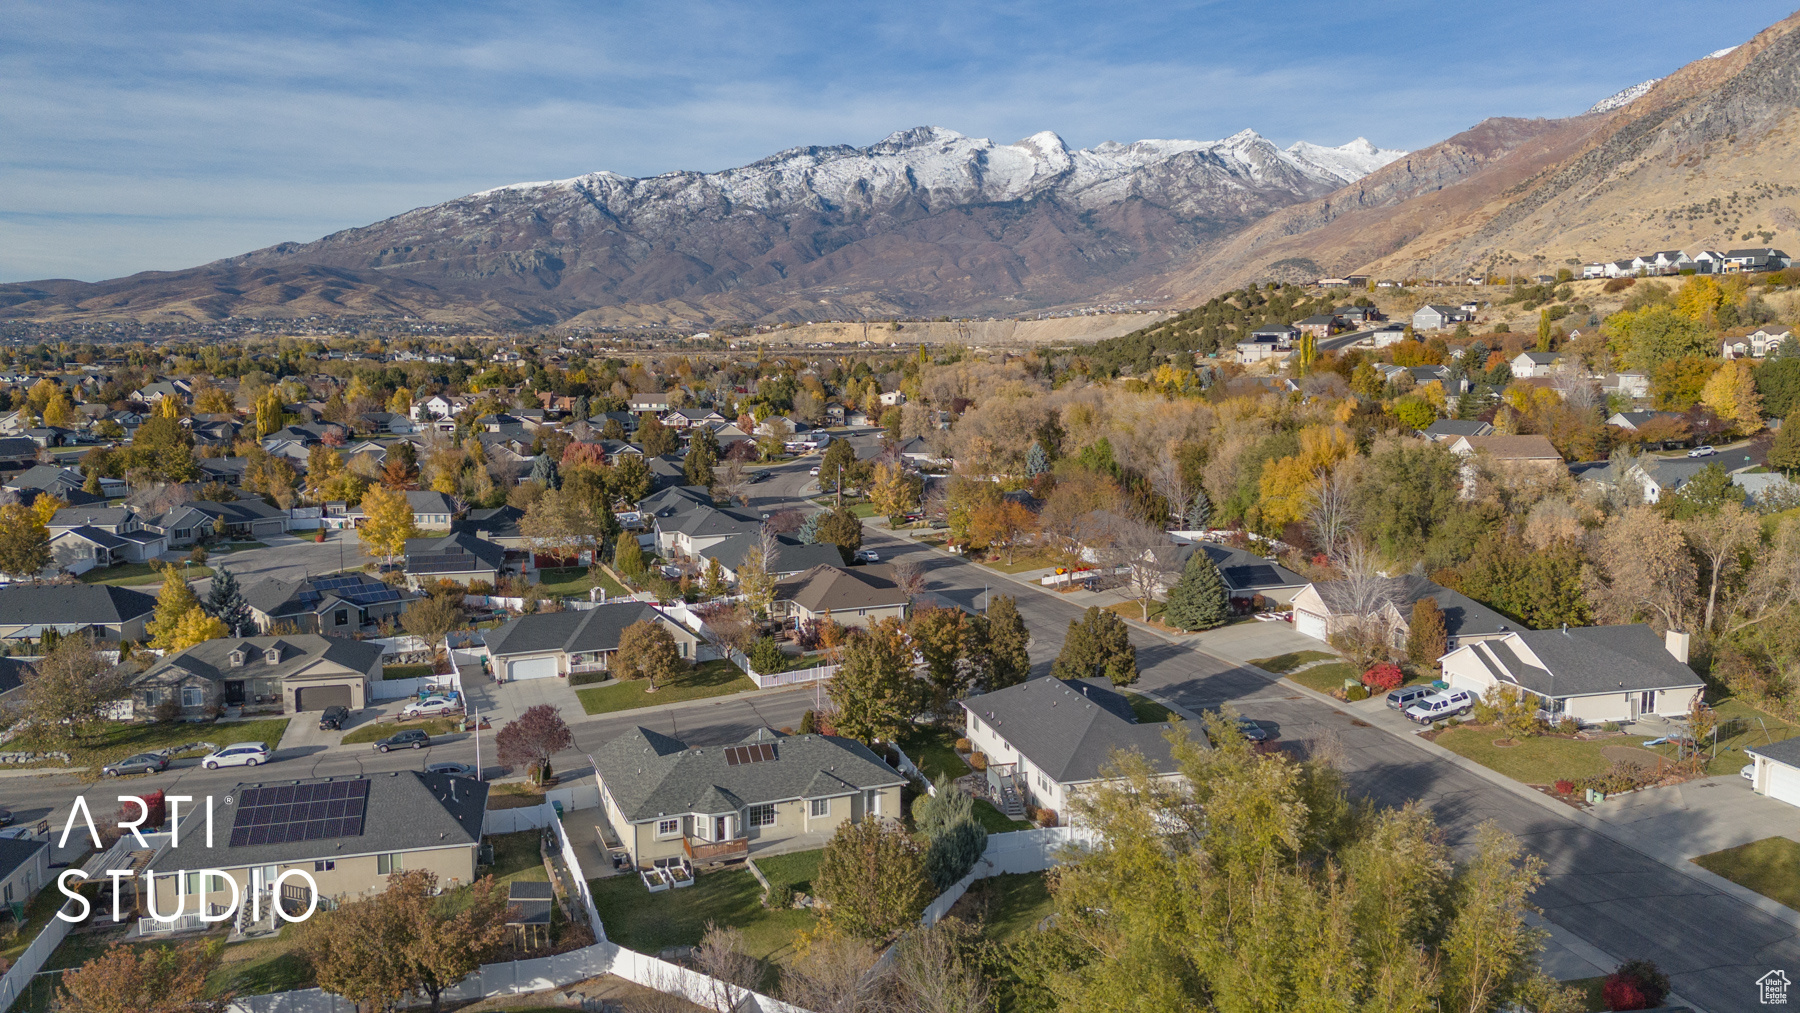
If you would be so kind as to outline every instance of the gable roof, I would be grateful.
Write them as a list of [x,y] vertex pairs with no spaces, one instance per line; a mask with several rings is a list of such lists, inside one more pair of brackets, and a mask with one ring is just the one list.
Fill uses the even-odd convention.
[[[772,558],[764,561],[766,572],[779,574],[804,572],[818,566],[840,566],[843,557],[835,545],[824,543],[806,544],[785,536],[778,536]],[[721,566],[734,572],[742,566],[750,550],[761,548],[761,533],[757,532],[736,535],[698,553],[702,559],[717,559]]]
[[909,598],[890,580],[871,571],[867,566],[854,572],[835,565],[823,564],[776,584],[775,600],[792,602],[810,612],[887,607],[908,604]]
[[[377,677],[382,651],[379,643],[308,634],[259,637],[229,637],[206,641],[163,658],[130,681],[134,685],[153,683],[171,677],[194,675],[212,681],[250,677],[283,678],[323,659],[371,677]],[[233,667],[229,657],[235,650],[244,652],[244,664]],[[272,664],[266,658],[271,647],[279,650],[278,660]]]
[[451,514],[455,513],[455,502],[447,495],[439,492],[413,490],[405,493],[409,506],[414,513],[436,513]]
[[1230,590],[1251,593],[1259,593],[1266,589],[1304,586],[1309,582],[1300,575],[1274,562],[1244,550],[1211,542],[1197,542],[1174,547],[1171,558],[1175,567],[1184,568],[1195,551],[1203,551],[1212,560]]
[[[1403,621],[1410,621],[1412,607],[1423,598],[1433,598],[1443,614],[1446,636],[1453,637],[1490,635],[1517,628],[1521,625],[1467,596],[1438,584],[1423,575],[1409,574],[1398,578],[1391,578],[1389,591]],[[1341,582],[1317,582],[1311,585],[1327,608],[1336,611],[1341,608],[1333,601],[1341,596]]]
[[487,634],[485,640],[489,654],[495,657],[560,650],[570,653],[587,653],[617,649],[621,635],[626,628],[641,620],[660,621],[675,625],[648,603],[623,602],[601,605],[592,609],[518,616]]
[[[1178,769],[1165,733],[1169,723],[1138,724],[1127,700],[1099,679],[1065,681],[1046,676],[959,702],[964,709],[993,727],[994,731],[1052,779],[1064,784],[1095,780],[1116,751],[1140,752],[1157,772],[1171,773]],[[1205,744],[1203,733],[1197,740]]]
[[766,728],[756,730],[738,743],[769,746],[773,757],[755,762],[731,764],[725,746],[689,747],[684,742],[639,726],[613,738],[593,754],[594,766],[603,787],[627,821],[638,822],[687,813],[712,815],[738,811],[748,806],[789,800],[831,797],[904,784],[906,779],[862,744],[846,738],[813,734],[786,736]]
[[40,841],[27,838],[8,838],[0,838],[0,881],[9,878],[15,872],[28,863],[34,861],[37,855],[49,847],[49,840]]
[[1468,446],[1472,452],[1485,453],[1497,460],[1546,460],[1561,463],[1563,458],[1548,439],[1541,435],[1532,434],[1528,435],[1470,435],[1460,437],[1456,443]]
[[1420,432],[1435,436],[1455,437],[1466,436],[1478,436],[1492,431],[1492,427],[1489,423],[1478,420],[1442,419],[1433,423]]
[[232,869],[237,867],[286,864],[293,862],[479,844],[490,785],[471,779],[409,770],[347,777],[241,783],[226,793],[234,802],[222,802],[215,827],[231,827],[235,817],[235,800],[244,798],[244,789],[361,780],[369,784],[362,834],[355,836],[230,847],[230,832],[213,834],[213,846],[208,848],[202,826],[208,814],[199,807],[183,821],[179,847],[163,849],[148,867],[158,873],[194,868]]
[[73,583],[40,585],[14,584],[0,587],[0,623],[58,625],[122,624],[153,613],[156,605],[155,597],[131,589],[109,585]]
[[408,539],[405,544],[406,573],[462,573],[480,570],[498,570],[504,566],[507,550],[498,543],[486,540],[466,530],[438,538]]
[[1481,641],[1466,647],[1496,679],[1513,683],[1542,696],[1553,698],[1700,687],[1702,682],[1689,666],[1677,660],[1648,625],[1636,624],[1534,631],[1520,630],[1501,638]]

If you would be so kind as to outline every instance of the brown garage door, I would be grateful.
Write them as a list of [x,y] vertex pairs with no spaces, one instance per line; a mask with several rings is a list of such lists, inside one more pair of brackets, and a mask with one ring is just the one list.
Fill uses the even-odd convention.
[[340,685],[302,688],[297,691],[297,709],[301,711],[319,711],[331,706],[351,707],[352,695],[351,687]]

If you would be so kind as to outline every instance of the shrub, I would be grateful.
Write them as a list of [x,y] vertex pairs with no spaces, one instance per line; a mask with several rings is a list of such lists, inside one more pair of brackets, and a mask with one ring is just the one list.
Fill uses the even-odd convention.
[[1383,662],[1373,666],[1363,673],[1361,678],[1362,684],[1372,692],[1387,692],[1399,688],[1404,681],[1404,674],[1398,666],[1388,662]]
[[1572,794],[1575,790],[1575,784],[1571,781],[1564,779],[1560,779],[1555,781],[1553,786],[1556,793],[1560,795],[1567,795]]
[[799,728],[800,734],[813,734],[817,732],[817,717],[814,711],[808,710],[803,713]]
[[1639,1010],[1662,1006],[1670,989],[1669,979],[1649,960],[1631,960],[1623,963],[1607,977],[1602,987],[1602,995],[1611,1010]]
[[1576,718],[1566,716],[1557,723],[1557,730],[1563,734],[1573,735],[1580,731],[1580,723]]
[[776,884],[766,891],[762,899],[762,905],[766,908],[773,910],[785,910],[793,907],[794,899],[794,890],[788,884]]
[[470,583],[468,587],[468,593],[471,595],[493,595],[494,591],[494,585],[487,581],[481,580],[477,580]]
[[958,738],[955,743],[954,747],[957,752],[968,753],[971,749],[971,741],[967,738]]
[[1615,294],[1623,291],[1635,285],[1635,279],[1626,277],[1612,279],[1606,282],[1602,289],[1605,294]]
[[977,772],[986,771],[988,764],[988,760],[983,752],[977,751],[971,753],[968,759],[968,763],[971,768]]
[[1359,685],[1355,685],[1347,688],[1344,692],[1346,701],[1355,702],[1365,700],[1369,698],[1370,694],[1369,690],[1365,686]]
[[1056,811],[1048,808],[1039,808],[1034,811],[1034,820],[1044,827],[1054,827],[1058,825],[1058,815]]
[[1609,722],[1604,723],[1602,726],[1603,730],[1609,732],[1616,732],[1620,731],[1620,725],[1616,722]]
[[772,637],[765,636],[758,639],[749,652],[749,657],[753,667],[760,673],[772,673],[780,671],[786,665],[786,657],[779,645]]
[[599,672],[589,672],[573,673],[568,677],[569,686],[580,686],[596,684],[607,681],[612,677],[609,672],[601,671]]

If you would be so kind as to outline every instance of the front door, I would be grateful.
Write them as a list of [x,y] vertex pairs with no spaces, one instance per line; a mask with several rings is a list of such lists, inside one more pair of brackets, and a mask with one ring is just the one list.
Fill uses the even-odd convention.
[[240,680],[234,680],[225,682],[225,703],[232,706],[241,705],[244,701],[245,692],[244,687],[244,682]]
[[1655,712],[1655,703],[1656,691],[1645,691],[1640,694],[1639,711],[1640,714],[1649,714]]
[[728,823],[727,817],[721,816],[715,818],[715,825],[713,839],[715,841],[724,841],[728,839],[727,833]]

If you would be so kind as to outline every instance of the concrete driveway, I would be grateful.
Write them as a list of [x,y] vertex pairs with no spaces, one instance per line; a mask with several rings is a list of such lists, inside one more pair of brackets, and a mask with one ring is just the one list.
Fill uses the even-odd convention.
[[1611,798],[1590,808],[1591,814],[1609,823],[1629,828],[1664,860],[1677,862],[1778,835],[1800,841],[1800,808],[1754,793],[1748,780],[1734,775],[1708,778],[1669,787],[1650,789]]

